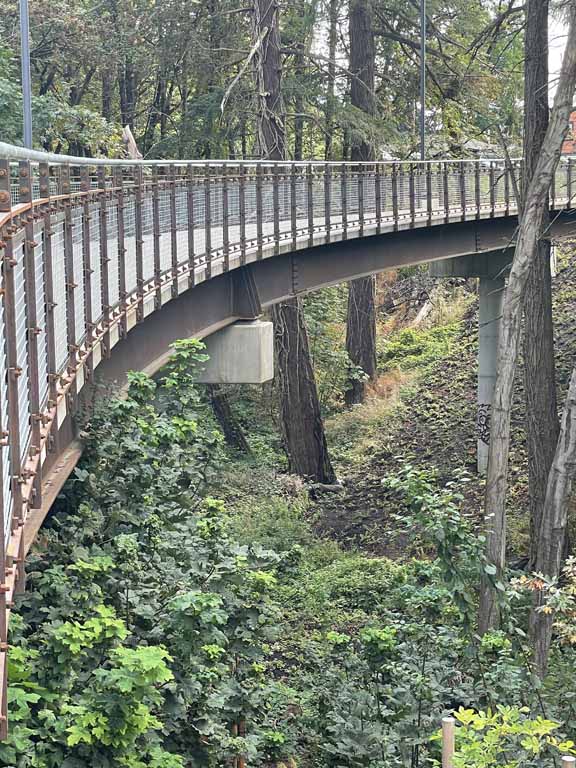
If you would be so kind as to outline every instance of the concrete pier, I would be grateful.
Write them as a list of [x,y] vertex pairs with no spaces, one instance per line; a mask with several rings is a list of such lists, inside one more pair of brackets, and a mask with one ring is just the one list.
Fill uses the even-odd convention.
[[206,351],[210,359],[197,379],[199,383],[214,384],[261,384],[271,380],[274,375],[273,325],[270,321],[253,320],[249,321],[239,321],[205,338]]
[[430,266],[430,274],[434,277],[475,277],[479,278],[479,342],[478,346],[477,409],[477,467],[479,475],[485,475],[487,470],[490,433],[490,423],[492,402],[497,370],[497,359],[499,331],[506,277],[513,258],[513,248],[495,251],[433,262]]

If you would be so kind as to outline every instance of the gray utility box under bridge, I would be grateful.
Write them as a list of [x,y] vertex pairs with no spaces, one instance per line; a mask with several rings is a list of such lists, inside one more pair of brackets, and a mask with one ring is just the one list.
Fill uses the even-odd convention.
[[250,321],[239,321],[205,338],[206,352],[210,358],[196,380],[200,383],[213,384],[262,384],[272,379],[274,375],[273,325],[270,321],[254,320]]

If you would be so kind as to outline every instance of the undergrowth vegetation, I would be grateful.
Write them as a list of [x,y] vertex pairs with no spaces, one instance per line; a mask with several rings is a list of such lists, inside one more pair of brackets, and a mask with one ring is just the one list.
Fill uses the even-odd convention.
[[[458,460],[442,462],[422,436],[445,418],[468,436],[468,416],[457,397],[439,412],[440,367],[464,393],[474,375],[465,365],[475,349],[469,300],[463,301],[461,319],[446,315],[445,326],[393,331],[385,346],[379,390],[353,414],[340,409],[347,361],[330,338],[341,338],[344,294],[333,288],[306,308],[317,324],[314,350],[334,454],[345,487],[313,499],[303,480],[287,475],[274,421],[271,389],[233,391],[232,406],[247,435],[251,453],[242,456],[226,448],[193,374],[205,358],[200,342],[180,342],[160,380],[132,373],[127,397],[109,400],[85,425],[85,455],[47,523],[28,567],[28,588],[11,623],[10,682],[11,731],[8,742],[0,745],[0,764],[17,768],[161,768],[234,766],[306,768],[411,768],[439,765],[438,727],[443,716],[454,711],[459,721],[455,767],[552,766],[557,755],[575,751],[569,737],[576,727],[574,564],[561,585],[549,584],[547,609],[556,612],[558,635],[547,682],[534,682],[526,633],[532,582],[519,573],[509,589],[499,585],[505,620],[501,630],[478,638],[474,630],[479,578],[495,575],[484,559],[472,500],[477,482],[469,471],[466,439],[457,448]],[[331,509],[347,515],[354,498],[362,500],[360,546],[345,528],[340,538],[329,524]],[[398,434],[407,438],[400,452]]]

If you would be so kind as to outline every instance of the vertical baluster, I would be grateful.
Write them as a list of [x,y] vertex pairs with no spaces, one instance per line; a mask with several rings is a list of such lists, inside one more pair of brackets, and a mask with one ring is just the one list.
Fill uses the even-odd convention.
[[244,266],[246,262],[246,173],[244,164],[241,162],[239,169],[239,217],[240,239],[240,265]]
[[275,162],[272,169],[273,201],[273,220],[274,242],[274,254],[279,255],[280,233],[280,217],[279,194],[279,177],[278,166]]
[[[67,371],[70,376],[75,372],[77,363],[77,351],[75,327],[75,291],[76,285],[75,280],[72,215],[72,205],[69,197],[71,188],[70,181],[70,168],[67,164],[60,167],[60,172],[58,178],[58,189],[59,195],[68,197],[64,202],[64,263],[65,267],[67,335],[69,355]],[[74,394],[70,390],[70,397]]]
[[224,271],[228,271],[230,263],[230,249],[229,226],[229,192],[228,169],[227,165],[222,165],[222,215],[223,237],[223,265]]
[[467,196],[466,187],[466,167],[464,162],[460,160],[459,167],[460,196],[461,214],[461,218],[464,222],[467,218],[467,208],[466,201],[467,203],[466,194]]
[[347,205],[348,198],[347,194],[348,174],[348,165],[345,161],[341,167],[341,187],[342,209],[342,239],[347,241],[348,233],[348,203]]
[[382,205],[381,182],[381,164],[377,162],[375,165],[375,200],[376,228],[377,234],[381,234],[382,214]]
[[364,171],[365,167],[359,163],[357,166],[358,172],[358,197],[359,219],[359,235],[362,237],[364,233]]
[[416,167],[413,163],[408,166],[409,172],[409,194],[410,216],[410,223],[411,227],[414,227],[416,214],[415,211],[415,179]]
[[[40,454],[41,432],[38,351],[38,336],[40,332],[37,319],[35,264],[34,250],[37,246],[34,236],[34,217],[30,214],[26,219],[24,231],[24,253],[25,309],[27,336],[29,399],[29,416],[31,427],[31,439],[29,451],[29,456],[32,460]],[[32,203],[32,170],[29,162],[24,161],[19,163],[19,197],[21,203],[28,204]],[[41,464],[38,459],[30,506],[37,509],[41,506]],[[23,458],[24,464],[27,459]]]
[[556,173],[554,173],[552,178],[551,189],[551,204],[552,210],[556,210]]
[[174,165],[170,165],[169,170],[170,206],[170,232],[171,254],[172,286],[172,294],[173,298],[178,297],[178,267],[179,263],[178,244],[177,207],[176,201],[177,181],[178,181],[176,169]]
[[196,281],[195,268],[195,225],[196,221],[194,203],[194,168],[190,163],[187,167],[187,215],[188,237],[188,260],[189,276],[188,283],[189,287],[193,287]]
[[396,232],[399,227],[399,212],[398,189],[398,163],[392,163],[392,195],[393,217],[393,227]]
[[510,169],[507,160],[505,160],[504,180],[505,192],[505,208],[507,217],[510,213]]
[[117,213],[117,223],[118,269],[119,305],[121,316],[119,324],[120,335],[125,336],[127,327],[126,318],[126,302],[127,298],[126,283],[126,258],[125,235],[125,222],[124,218],[125,204],[125,200],[123,170],[122,166],[115,166],[113,172],[114,190],[113,194],[116,201]]
[[[84,298],[84,303],[85,329],[81,335],[87,334],[88,341],[91,342],[94,327],[93,323],[92,306],[92,259],[90,237],[90,175],[88,166],[82,165],[80,171],[80,188],[83,195],[83,199],[82,208],[83,212],[82,219],[82,242],[83,264]],[[90,372],[92,371],[91,356],[90,356],[87,364]]]
[[572,198],[572,158],[569,158],[567,168],[567,208],[571,208]]
[[324,167],[324,217],[325,221],[324,223],[326,238],[326,242],[329,243],[331,239],[331,166],[327,163]]
[[212,184],[211,177],[211,167],[208,163],[205,167],[204,189],[205,201],[205,279],[210,279],[212,270],[212,248],[211,244],[212,234],[211,189]]
[[12,207],[11,200],[10,169],[10,165],[9,161],[0,159],[0,212],[10,212]]
[[256,166],[256,214],[257,236],[257,259],[261,259],[263,255],[263,174],[264,170],[259,162]]
[[490,160],[489,171],[490,200],[490,206],[491,216],[494,217],[496,209],[496,190],[495,167],[494,162]]
[[158,309],[162,306],[161,283],[161,253],[160,249],[161,245],[160,219],[159,202],[159,185],[158,170],[157,166],[153,166],[152,173],[152,180],[153,246],[154,277],[155,291],[155,308]]
[[476,214],[476,218],[479,219],[481,218],[481,183],[480,162],[476,160],[475,165],[475,194]]
[[308,225],[308,243],[311,248],[314,243],[314,214],[313,191],[313,166],[310,162],[307,167],[307,203]]
[[296,251],[297,243],[297,178],[298,166],[293,163],[290,168],[290,197],[291,219],[291,229],[292,249]]
[[[46,331],[47,365],[49,384],[47,409],[55,408],[57,395],[57,374],[56,347],[55,343],[56,335],[54,311],[55,307],[54,297],[53,274],[52,245],[52,210],[50,204],[45,208],[43,228],[44,232],[44,288],[46,307]],[[50,169],[48,164],[42,164],[40,170],[42,178],[42,171],[46,170],[46,177],[48,193],[48,198],[50,191]],[[48,441],[48,448],[53,450],[56,437],[53,432]]]
[[425,166],[426,170],[426,197],[427,219],[428,226],[432,226],[433,213],[433,209],[432,186],[433,183],[432,166],[430,162],[426,162]]
[[103,325],[106,330],[104,337],[103,347],[103,351],[106,356],[109,356],[111,351],[110,346],[109,329],[111,317],[110,308],[109,275],[108,239],[108,213],[107,209],[108,201],[108,193],[106,187],[106,167],[98,167],[98,185],[100,192],[100,264],[101,286],[102,314]]
[[23,523],[23,509],[22,486],[23,481],[21,455],[21,429],[18,402],[18,380],[22,372],[20,362],[17,358],[15,289],[14,269],[18,263],[14,255],[14,238],[6,240],[4,251],[4,294],[7,374],[7,388],[9,432],[10,467],[13,502],[12,531],[15,532]]
[[136,284],[137,304],[136,314],[137,322],[141,322],[144,318],[143,308],[144,300],[144,268],[143,247],[144,243],[143,228],[143,206],[144,202],[143,181],[143,175],[142,166],[138,166],[134,169],[135,231]]
[[450,168],[449,163],[446,161],[442,163],[443,167],[444,202],[445,210],[444,209],[445,218],[445,222],[449,224],[450,218],[451,205],[450,196],[450,187],[449,183],[450,173]]

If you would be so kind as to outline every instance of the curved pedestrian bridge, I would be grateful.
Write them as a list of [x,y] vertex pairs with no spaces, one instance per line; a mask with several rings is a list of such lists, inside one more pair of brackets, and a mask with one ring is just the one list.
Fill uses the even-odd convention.
[[[490,160],[348,163],[125,161],[82,159],[31,152],[0,143],[0,254],[2,258],[0,320],[0,565],[5,578],[0,589],[0,642],[1,730],[6,728],[6,661],[8,616],[15,592],[24,589],[24,557],[42,520],[80,454],[73,417],[96,377],[122,384],[128,369],[156,371],[166,361],[172,340],[193,335],[203,337],[237,320],[258,318],[263,308],[293,295],[393,267],[475,254],[495,264],[513,243],[517,209],[515,190],[521,179],[521,163]],[[554,233],[571,230],[575,175],[572,162],[560,163],[551,197]]]

